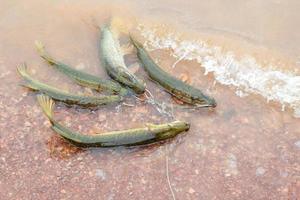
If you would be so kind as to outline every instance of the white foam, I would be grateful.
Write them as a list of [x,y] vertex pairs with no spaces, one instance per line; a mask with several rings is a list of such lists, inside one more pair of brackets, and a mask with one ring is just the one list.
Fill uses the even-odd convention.
[[164,49],[172,49],[172,56],[180,60],[195,60],[205,68],[205,74],[213,73],[216,81],[224,85],[236,86],[236,94],[241,97],[247,96],[247,94],[252,93],[261,95],[269,101],[276,101],[281,103],[283,107],[288,106],[295,110],[295,117],[299,117],[300,103],[300,77],[292,73],[284,72],[276,70],[276,66],[263,66],[257,62],[255,58],[247,54],[238,60],[233,52],[223,52],[221,47],[207,45],[204,41],[186,40],[179,40],[177,35],[173,33],[163,36],[157,37],[155,29],[149,29],[140,24],[139,30],[144,38],[146,39],[145,46],[147,50]]

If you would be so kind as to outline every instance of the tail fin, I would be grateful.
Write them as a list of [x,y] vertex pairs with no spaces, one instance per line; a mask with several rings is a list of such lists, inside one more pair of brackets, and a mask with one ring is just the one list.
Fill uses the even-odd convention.
[[26,63],[23,63],[17,66],[17,72],[18,72],[20,76],[24,77],[24,78],[29,76],[27,72],[27,67]]
[[56,61],[48,55],[49,54],[45,51],[45,47],[42,42],[36,40],[35,43],[36,48],[40,56],[44,59],[50,64],[52,65],[56,63]]
[[39,54],[42,55],[45,53],[45,48],[42,42],[37,40],[35,42],[35,46]]
[[30,76],[27,71],[27,67],[26,63],[23,63],[17,66],[17,71],[21,77],[22,76],[24,78],[24,82],[19,85],[29,88],[33,90],[38,90],[38,88],[34,83],[34,81]]
[[48,96],[44,95],[45,94],[41,94],[37,96],[37,98],[38,102],[42,109],[44,113],[48,118],[52,123],[53,115],[53,109],[55,105],[54,101]]

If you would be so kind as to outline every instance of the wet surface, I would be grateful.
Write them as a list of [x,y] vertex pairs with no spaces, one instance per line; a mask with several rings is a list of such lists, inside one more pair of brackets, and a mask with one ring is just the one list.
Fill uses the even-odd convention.
[[[168,141],[143,147],[128,148],[80,149],[71,145],[52,131],[49,123],[36,102],[36,94],[18,85],[21,81],[15,70],[17,65],[26,60],[33,76],[55,86],[75,92],[87,92],[50,67],[39,58],[34,48],[34,40],[40,40],[45,44],[48,51],[54,56],[78,68],[107,78],[98,58],[98,46],[99,32],[93,25],[92,17],[100,24],[105,24],[111,10],[118,11],[116,7],[105,4],[88,3],[81,7],[79,0],[72,4],[65,1],[61,3],[56,1],[40,3],[33,1],[28,2],[4,1],[0,16],[0,75],[1,79],[0,98],[0,199],[173,199],[172,192],[177,199],[300,199],[300,126],[299,119],[293,117],[291,110],[281,111],[281,105],[273,102],[268,103],[260,96],[252,95],[242,98],[236,96],[233,88],[215,84],[213,74],[204,75],[204,70],[198,63],[191,61],[178,62],[175,69],[171,67],[175,60],[169,56],[170,52],[160,50],[150,53],[166,71],[191,83],[216,99],[218,106],[214,109],[189,110],[174,108],[174,118],[191,122],[191,128],[188,132]],[[94,111],[65,106],[58,103],[55,109],[55,116],[61,123],[75,130],[88,134],[141,126],[147,122],[156,123],[171,121],[171,117],[161,114],[151,105],[132,98],[125,101],[135,106],[113,105],[102,107]],[[169,95],[149,80],[143,70],[139,69],[136,74],[147,81],[147,85],[156,100],[172,105],[176,105]],[[127,57],[127,62],[133,62],[134,56]]]

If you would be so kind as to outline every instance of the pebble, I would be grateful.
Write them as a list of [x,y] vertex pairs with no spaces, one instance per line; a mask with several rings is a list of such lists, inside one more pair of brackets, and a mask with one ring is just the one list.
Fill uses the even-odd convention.
[[147,182],[143,177],[141,180],[142,184],[146,184]]
[[195,190],[193,188],[189,188],[189,191],[187,191],[191,194],[195,193]]
[[298,140],[298,141],[294,143],[296,147],[300,150],[300,140]]
[[102,180],[105,180],[106,178],[106,173],[101,169],[96,169],[96,176]]
[[237,163],[237,159],[235,155],[230,153],[231,154],[228,154],[226,161],[226,163],[225,176],[228,177],[232,175],[236,175],[238,174]]
[[262,167],[258,167],[256,170],[256,176],[261,176],[265,174],[266,170]]
[[26,121],[24,125],[27,127],[30,127],[31,125],[31,123],[27,121]]

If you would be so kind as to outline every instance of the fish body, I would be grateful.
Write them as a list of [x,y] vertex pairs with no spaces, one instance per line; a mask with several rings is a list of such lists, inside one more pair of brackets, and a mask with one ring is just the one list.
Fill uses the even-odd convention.
[[172,95],[184,102],[190,104],[195,105],[201,107],[216,107],[216,101],[212,98],[204,94],[198,89],[192,86],[187,84],[180,80],[170,75],[161,69],[152,59],[147,52],[140,43],[136,41],[131,37],[131,41],[137,50],[137,55],[145,70],[149,74],[150,78],[162,86],[167,91]]
[[78,84],[82,86],[87,87],[94,89],[98,91],[108,91],[114,94],[119,94],[123,95],[127,94],[127,90],[118,83],[114,81],[110,80],[104,80],[98,77],[84,72],[79,70],[74,69],[74,68],[54,59],[54,58],[50,56],[48,52],[45,51],[44,45],[40,42],[36,41],[35,44],[38,51],[41,57],[49,63],[50,65],[55,66],[55,68],[72,79]]
[[105,26],[101,28],[100,51],[101,60],[108,74],[115,80],[121,83],[122,84],[127,86],[133,90],[138,94],[144,93],[145,89],[145,83],[128,70],[128,69],[125,64],[125,63],[119,42],[112,32],[108,26]]
[[119,102],[122,100],[122,97],[117,95],[103,96],[99,97],[93,96],[85,96],[68,93],[68,92],[60,90],[56,88],[43,83],[33,78],[28,74],[26,65],[24,64],[17,68],[18,73],[24,78],[25,82],[24,86],[29,88],[33,90],[39,91],[51,97],[56,100],[64,102],[68,104],[74,104],[79,105],[85,107],[92,107],[96,106],[110,103]]
[[176,121],[169,123],[157,125],[149,124],[144,128],[140,128],[109,132],[90,135],[80,134],[82,133],[75,132],[62,125],[54,119],[52,110],[54,106],[52,99],[47,96],[43,95],[38,95],[38,101],[44,112],[50,121],[52,125],[53,130],[76,146],[85,147],[103,147],[126,146],[130,146],[143,145],[160,141],[170,138],[174,137],[180,133],[189,130],[189,124],[185,122]]

